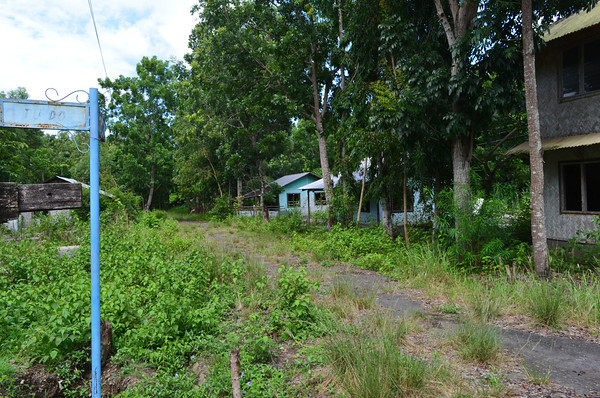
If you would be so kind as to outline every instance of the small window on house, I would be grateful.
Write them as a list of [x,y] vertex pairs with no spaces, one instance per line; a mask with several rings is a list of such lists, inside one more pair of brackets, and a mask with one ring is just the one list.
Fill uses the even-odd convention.
[[[392,198],[392,212],[395,213],[403,213],[404,211],[403,196],[404,195],[400,194]],[[409,189],[407,193],[408,202],[407,205],[407,212],[413,212],[413,196],[414,198],[413,192]]]
[[371,211],[371,205],[370,200],[363,198],[363,200],[361,208],[361,213],[370,213]]
[[600,213],[600,162],[597,161],[593,162],[588,162],[564,164],[561,166],[562,192],[562,212],[569,212],[594,213]]
[[600,40],[595,41],[576,46],[563,51],[562,58],[561,91],[562,98],[567,98],[600,90]]
[[290,207],[299,207],[300,205],[300,193],[288,193],[287,196],[287,206]]
[[315,191],[314,196],[315,205],[320,205],[318,206],[325,205],[326,205],[326,201],[325,194],[324,192],[316,192]]

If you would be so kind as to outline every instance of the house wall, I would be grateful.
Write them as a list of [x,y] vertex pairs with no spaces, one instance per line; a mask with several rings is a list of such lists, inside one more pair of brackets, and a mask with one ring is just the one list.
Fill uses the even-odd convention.
[[545,164],[544,171],[544,195],[547,239],[548,238],[550,244],[564,242],[576,236],[577,231],[585,231],[596,230],[595,215],[571,214],[561,214],[560,177],[559,163],[566,161],[576,161],[584,159],[596,159],[600,158],[600,144],[590,146],[579,147],[548,151],[544,155]]
[[560,77],[562,61],[562,51],[576,44],[584,42],[600,37],[600,27],[581,31],[560,39],[553,40],[537,55],[536,60],[537,87],[541,134],[543,139],[600,132],[600,92],[596,92],[572,97],[565,99],[560,97]]
[[[293,210],[300,210],[303,215],[308,213],[308,191],[301,191],[299,188],[309,184],[317,180],[317,179],[309,175],[307,175],[292,182],[284,187],[283,186],[284,191],[279,194],[279,204],[282,211]],[[300,193],[300,207],[295,208],[291,208],[288,206],[287,195],[289,193]],[[311,193],[310,201],[311,203],[311,212],[313,211],[312,206],[314,203],[314,193]]]

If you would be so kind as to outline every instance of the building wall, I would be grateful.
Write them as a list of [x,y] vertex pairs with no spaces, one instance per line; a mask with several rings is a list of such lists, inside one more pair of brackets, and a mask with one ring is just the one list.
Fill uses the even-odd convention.
[[547,151],[544,156],[545,163],[544,174],[544,196],[547,237],[550,242],[555,242],[566,241],[576,236],[577,231],[583,231],[596,230],[595,218],[598,217],[593,215],[573,214],[561,214],[560,177],[559,163],[566,161],[576,161],[584,159],[596,159],[600,158],[600,144],[589,146]]
[[562,51],[576,44],[600,37],[600,30],[596,28],[576,33],[567,37],[550,42],[547,47],[540,52],[536,58],[537,90],[541,132],[542,138],[553,138],[600,132],[600,92],[576,96],[566,99],[560,98],[560,85],[559,81],[562,61]]

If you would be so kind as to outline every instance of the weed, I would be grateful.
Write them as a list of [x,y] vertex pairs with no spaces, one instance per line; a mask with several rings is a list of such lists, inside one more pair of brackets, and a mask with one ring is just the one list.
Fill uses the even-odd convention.
[[454,304],[450,303],[446,303],[443,305],[438,305],[434,307],[434,310],[440,312],[448,314],[458,314],[460,310],[460,307]]
[[564,292],[560,289],[546,282],[540,282],[531,284],[528,294],[528,307],[530,314],[535,320],[544,325],[557,328],[563,316],[563,310]]
[[454,338],[457,347],[465,359],[475,360],[480,362],[487,363],[497,358],[499,350],[499,339],[496,330],[483,324],[463,324],[458,329]]
[[492,321],[500,315],[501,307],[498,297],[493,294],[493,291],[486,289],[472,291],[470,295],[467,296],[467,301],[469,306],[470,314],[474,321],[485,322]]
[[527,377],[533,384],[540,385],[545,385],[549,383],[551,374],[550,370],[544,371],[540,371],[530,367],[526,366],[524,369]]
[[414,396],[419,395],[431,388],[431,380],[435,378],[435,371],[431,364],[421,359],[404,354],[400,348],[398,338],[398,329],[386,327],[378,330],[375,335],[363,327],[356,332],[349,328],[343,328],[341,332],[330,337],[325,344],[325,355],[332,368],[337,380],[350,397],[393,397]]

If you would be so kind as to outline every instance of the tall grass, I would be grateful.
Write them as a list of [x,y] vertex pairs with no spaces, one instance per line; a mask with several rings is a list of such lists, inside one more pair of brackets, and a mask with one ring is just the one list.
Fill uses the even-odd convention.
[[[389,318],[380,316],[372,322],[367,322],[357,330],[346,327],[340,328],[340,332],[330,337],[325,344],[326,361],[331,364],[334,376],[349,397],[366,398],[429,396],[437,396],[433,381],[439,378],[440,370],[427,361],[408,355],[402,351],[401,346],[407,327],[405,323],[396,321],[390,322]],[[373,323],[379,326],[373,328]]]

